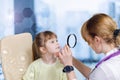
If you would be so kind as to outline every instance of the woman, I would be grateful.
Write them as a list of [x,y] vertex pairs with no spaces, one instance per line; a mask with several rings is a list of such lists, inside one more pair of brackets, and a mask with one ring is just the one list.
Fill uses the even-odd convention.
[[[120,29],[118,29],[116,24],[113,19],[109,16],[105,14],[101,13],[93,16],[83,24],[81,31],[83,39],[87,42],[92,49],[98,54],[104,53],[105,55],[105,57],[97,64],[96,65],[94,69],[92,70],[81,62],[74,58],[72,58],[72,53],[69,47],[66,45],[62,51],[62,53],[59,53],[58,56],[61,61],[64,65],[65,66],[64,69],[66,69],[66,65],[68,67],[72,67],[73,65],[89,80],[120,80],[120,68],[119,70],[120,62],[120,52],[119,48],[120,42]],[[75,80],[75,78],[76,78],[74,73],[74,69],[69,68],[67,71],[65,71],[68,75],[69,80]]]

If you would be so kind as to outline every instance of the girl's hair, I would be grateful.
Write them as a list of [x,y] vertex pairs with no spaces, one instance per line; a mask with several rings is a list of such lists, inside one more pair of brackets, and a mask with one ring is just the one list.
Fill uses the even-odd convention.
[[109,44],[113,43],[116,45],[114,46],[119,46],[120,44],[120,36],[118,36],[119,34],[115,37],[114,38],[114,33],[117,29],[117,25],[111,17],[105,14],[101,13],[99,14],[97,14],[93,16],[83,24],[81,31],[82,36],[88,43],[88,39],[89,37],[94,38],[95,36],[99,36],[103,38],[105,41],[105,42]]
[[45,32],[41,32],[37,34],[33,42],[32,49],[34,56],[34,60],[35,60],[42,57],[42,50],[41,52],[39,48],[41,47],[45,47],[45,43],[50,39],[56,37],[57,39],[57,35],[54,33],[50,31],[43,31]]

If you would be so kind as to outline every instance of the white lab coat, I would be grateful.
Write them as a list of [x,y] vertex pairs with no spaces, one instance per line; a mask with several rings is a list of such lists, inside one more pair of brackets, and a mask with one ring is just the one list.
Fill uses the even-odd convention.
[[[92,71],[91,72],[90,77],[89,75],[89,80],[120,80],[120,68],[119,70],[120,64],[120,55],[116,55],[118,56],[115,56],[111,58],[106,61],[102,62],[97,68]],[[108,55],[112,54],[118,50],[119,49],[114,48],[116,49],[114,49],[107,53],[105,57],[110,56]]]

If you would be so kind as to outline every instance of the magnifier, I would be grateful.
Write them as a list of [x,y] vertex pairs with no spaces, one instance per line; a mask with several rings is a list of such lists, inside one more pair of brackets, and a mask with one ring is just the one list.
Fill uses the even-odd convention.
[[70,48],[74,48],[76,46],[77,42],[77,38],[75,34],[69,34],[67,38],[67,44]]

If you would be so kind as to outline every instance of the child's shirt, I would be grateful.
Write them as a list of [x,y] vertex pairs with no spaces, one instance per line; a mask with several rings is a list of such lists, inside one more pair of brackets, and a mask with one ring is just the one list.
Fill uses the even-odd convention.
[[51,64],[47,64],[45,63],[40,59],[37,60],[32,63],[31,64],[28,68],[28,69],[23,77],[23,80],[67,80],[67,78],[66,74],[62,72],[63,67],[64,67],[59,61],[58,59],[55,63]]

